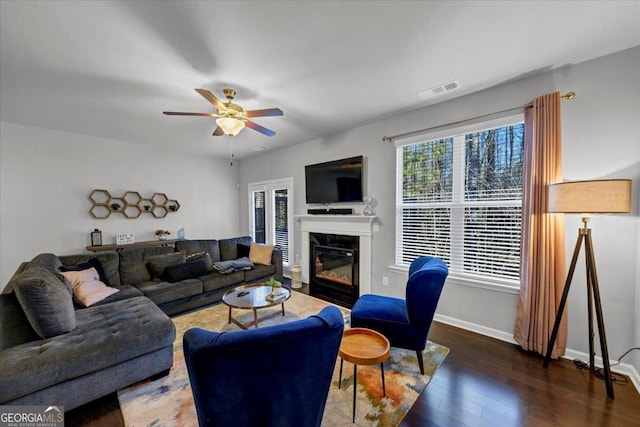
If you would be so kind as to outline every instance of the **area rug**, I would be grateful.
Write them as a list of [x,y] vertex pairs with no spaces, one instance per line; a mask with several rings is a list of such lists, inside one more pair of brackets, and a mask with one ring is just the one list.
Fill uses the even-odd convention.
[[[126,427],[155,426],[175,426],[196,427],[198,424],[182,347],[182,337],[185,331],[193,326],[216,331],[229,331],[240,330],[237,326],[228,323],[228,307],[222,304],[173,318],[177,331],[174,347],[174,365],[169,375],[154,381],[147,380],[133,385],[117,392]],[[386,397],[382,397],[382,386],[379,366],[358,366],[357,398],[355,426],[397,426],[401,421],[429,382],[434,373],[444,360],[449,351],[446,347],[428,341],[423,357],[426,375],[420,375],[415,352],[392,348],[389,359],[384,362]],[[322,426],[330,427],[341,426],[352,426],[353,365],[344,361],[341,389],[338,389],[340,359],[338,357],[323,418]],[[273,312],[282,310],[280,306],[257,311],[260,327],[301,319],[317,313],[324,307],[331,304],[298,292],[293,292],[291,299],[285,303],[285,316]],[[247,322],[253,319],[251,310],[233,310],[234,317],[241,322]],[[339,307],[348,322],[349,310]],[[259,319],[274,314],[264,321]]]

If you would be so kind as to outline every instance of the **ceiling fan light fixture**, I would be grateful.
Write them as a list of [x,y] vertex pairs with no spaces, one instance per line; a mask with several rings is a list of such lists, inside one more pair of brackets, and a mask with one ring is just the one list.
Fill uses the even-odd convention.
[[166,115],[189,116],[198,116],[217,117],[216,122],[217,126],[211,136],[217,136],[226,135],[230,137],[237,135],[245,126],[268,137],[274,136],[275,132],[247,119],[249,118],[258,117],[279,116],[283,116],[283,112],[278,108],[270,108],[246,111],[242,107],[231,102],[235,96],[236,91],[227,87],[224,92],[228,102],[223,104],[213,93],[205,89],[194,89],[203,97],[213,105],[216,109],[216,113],[190,112],[178,112],[166,111],[162,113]]
[[235,136],[245,127],[245,123],[242,121],[232,117],[222,117],[217,119],[216,118],[216,123],[222,130],[226,135],[231,136]]

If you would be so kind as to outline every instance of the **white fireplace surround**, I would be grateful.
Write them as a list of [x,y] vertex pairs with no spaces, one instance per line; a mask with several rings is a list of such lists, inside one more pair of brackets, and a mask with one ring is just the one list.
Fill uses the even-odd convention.
[[349,215],[296,215],[295,219],[299,222],[301,231],[301,245],[302,281],[309,284],[310,233],[314,233],[359,236],[359,295],[372,293],[372,249],[373,223],[377,216]]

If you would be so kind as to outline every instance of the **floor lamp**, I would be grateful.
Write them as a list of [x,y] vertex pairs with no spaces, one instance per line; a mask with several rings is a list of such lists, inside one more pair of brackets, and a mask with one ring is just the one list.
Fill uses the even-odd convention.
[[552,351],[557,335],[579,253],[584,241],[585,251],[586,275],[588,303],[589,351],[590,370],[595,370],[595,363],[593,319],[593,307],[595,311],[604,368],[607,396],[613,400],[614,396],[601,302],[590,228],[587,228],[591,213],[630,213],[631,197],[631,180],[592,180],[561,183],[549,185],[548,190],[548,212],[565,213],[578,213],[582,214],[583,227],[579,229],[578,236],[570,266],[543,364],[544,368],[548,367]]

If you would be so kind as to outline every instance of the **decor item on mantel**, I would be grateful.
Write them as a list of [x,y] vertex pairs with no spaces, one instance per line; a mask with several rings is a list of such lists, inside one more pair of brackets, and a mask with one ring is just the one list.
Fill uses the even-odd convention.
[[92,206],[89,212],[95,219],[106,219],[114,212],[120,212],[127,218],[132,219],[140,217],[142,213],[150,213],[156,218],[164,218],[170,212],[177,212],[180,207],[179,201],[173,199],[169,199],[165,193],[155,193],[149,198],[143,198],[139,192],[135,191],[126,191],[122,196],[118,197],[112,196],[108,190],[102,189],[94,189],[90,194],[89,198],[92,202]]
[[123,244],[128,244],[135,243],[135,237],[134,233],[129,232],[131,233],[120,233],[116,234],[116,244],[120,245]]
[[364,202],[365,206],[363,210],[363,215],[368,216],[374,216],[375,214],[374,209],[373,211],[372,205],[374,201],[372,197],[366,195],[363,199],[363,204]]
[[548,367],[560,325],[577,260],[583,241],[585,248],[586,278],[588,298],[589,366],[591,372],[596,372],[595,359],[593,321],[593,307],[595,311],[604,370],[604,378],[608,397],[614,399],[613,383],[610,371],[610,367],[600,295],[591,235],[591,229],[587,227],[592,213],[629,213],[631,209],[631,180],[621,179],[566,182],[548,185],[548,213],[580,213],[582,217],[583,227],[578,230],[578,236],[571,263],[558,309],[554,325],[543,364],[544,368]]
[[92,233],[91,231],[91,245],[94,246],[101,246],[102,244],[102,234],[100,230],[96,228]]
[[165,230],[159,229],[155,231],[155,234],[158,238],[158,240],[167,240],[169,235],[171,234],[169,230]]

